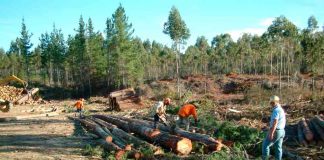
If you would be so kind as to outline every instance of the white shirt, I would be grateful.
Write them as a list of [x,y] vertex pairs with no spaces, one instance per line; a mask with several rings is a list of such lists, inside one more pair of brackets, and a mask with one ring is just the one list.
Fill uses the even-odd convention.
[[156,113],[161,114],[165,114],[166,108],[166,107],[162,101],[157,102],[154,106],[153,106],[151,110],[151,114],[152,116],[156,114]]
[[273,125],[274,120],[277,119],[278,121],[276,129],[284,129],[286,124],[286,118],[285,113],[283,109],[280,105],[281,104],[276,104],[276,107],[274,108],[271,116],[270,127],[274,126]]

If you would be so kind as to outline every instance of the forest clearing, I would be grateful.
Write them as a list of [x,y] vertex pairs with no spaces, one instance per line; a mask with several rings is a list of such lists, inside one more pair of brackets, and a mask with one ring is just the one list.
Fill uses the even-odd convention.
[[8,0],[2,0],[0,4],[0,11],[0,159],[49,160],[117,159],[170,160],[178,159],[191,160],[213,160],[218,159],[235,160],[266,159],[317,160],[324,159],[324,27],[322,23],[324,2],[320,1],[252,1],[191,1],[187,3],[180,1],[157,1],[152,2],[122,1],[102,1],[102,4],[86,1],[62,1],[42,1],[14,3]]

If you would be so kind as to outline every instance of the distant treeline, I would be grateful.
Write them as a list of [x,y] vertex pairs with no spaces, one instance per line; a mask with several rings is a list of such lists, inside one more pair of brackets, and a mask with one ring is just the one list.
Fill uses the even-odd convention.
[[[89,96],[96,90],[104,88],[109,89],[114,89],[138,85],[148,81],[164,78],[177,78],[176,68],[179,68],[180,77],[195,74],[220,74],[232,72],[250,74],[292,75],[300,72],[318,74],[324,74],[324,33],[319,28],[317,20],[312,15],[308,20],[308,27],[304,29],[299,29],[284,16],[277,17],[262,36],[243,34],[235,43],[229,34],[221,34],[214,37],[210,44],[204,36],[197,37],[195,45],[188,46],[183,54],[179,53],[179,49],[190,36],[189,29],[185,30],[186,34],[183,39],[174,39],[169,30],[161,28],[164,33],[169,34],[174,43],[171,48],[156,41],[143,40],[132,36],[134,30],[126,15],[124,8],[120,5],[111,17],[106,19],[105,33],[96,32],[90,17],[86,24],[81,15],[75,35],[64,36],[61,31],[54,24],[52,32],[42,34],[39,38],[40,43],[31,50],[33,45],[30,41],[32,34],[28,30],[23,20],[20,36],[11,42],[10,48],[7,52],[0,48],[0,76],[4,77],[13,74],[32,82],[36,82],[47,86],[68,88],[83,96]],[[173,20],[172,14],[176,12],[174,21],[181,17],[174,6],[170,12],[169,19],[166,24],[171,27]],[[177,32],[177,26],[171,29]]]

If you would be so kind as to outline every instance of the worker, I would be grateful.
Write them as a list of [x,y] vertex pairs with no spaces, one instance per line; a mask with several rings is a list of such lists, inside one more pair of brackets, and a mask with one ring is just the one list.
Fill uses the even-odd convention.
[[286,118],[285,113],[279,102],[279,100],[280,100],[278,96],[271,96],[270,99],[270,104],[273,109],[270,122],[270,129],[268,132],[266,137],[263,142],[262,147],[262,159],[264,160],[269,158],[270,152],[270,148],[273,144],[274,145],[275,153],[275,159],[277,160],[281,160],[282,158],[282,147],[283,139],[285,135],[285,130],[284,130],[286,123]]
[[79,112],[79,116],[81,119],[84,105],[84,101],[86,101],[82,98],[81,98],[75,103],[74,107],[75,106],[77,110],[76,109],[75,117],[77,112],[78,114]]
[[153,126],[155,130],[157,127],[157,123],[160,121],[162,121],[164,125],[167,125],[166,118],[166,106],[170,105],[171,103],[171,99],[169,98],[165,98],[162,103],[162,101],[157,102],[153,107],[152,106],[151,113],[154,119],[154,126]]
[[188,132],[189,128],[190,122],[188,117],[192,115],[195,121],[195,124],[197,127],[198,119],[196,108],[198,108],[193,104],[186,104],[184,105],[180,108],[180,109],[178,113],[179,118],[178,122],[178,126],[185,124],[185,128]]

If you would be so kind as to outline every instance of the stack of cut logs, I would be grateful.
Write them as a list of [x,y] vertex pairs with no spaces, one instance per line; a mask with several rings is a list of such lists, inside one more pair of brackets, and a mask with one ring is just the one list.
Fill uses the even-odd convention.
[[304,146],[309,146],[307,145],[316,141],[324,141],[324,124],[323,117],[318,115],[313,118],[309,120],[306,120],[304,117],[298,124],[298,139],[300,144]]
[[207,135],[188,132],[178,128],[174,129],[160,124],[158,129],[153,129],[153,123],[149,121],[109,115],[93,115],[84,119],[77,119],[85,129],[100,138],[100,143],[102,147],[110,151],[115,151],[115,155],[116,159],[120,159],[128,151],[127,157],[138,159],[144,156],[139,150],[141,148],[145,148],[153,150],[155,154],[162,153],[161,147],[180,155],[187,155],[193,150],[192,142],[203,147],[205,152],[212,152],[221,150],[223,144],[219,141]]
[[25,89],[21,88],[17,88],[12,86],[0,86],[0,99],[6,100],[16,104],[22,104],[26,102],[27,101],[29,101],[29,105],[30,104],[35,101],[31,97],[39,91],[39,88],[32,88],[28,93],[24,93],[23,90]]
[[21,95],[21,94],[23,90],[22,88],[18,88],[11,86],[0,86],[0,99],[2,99],[10,101],[15,101],[22,96]]

